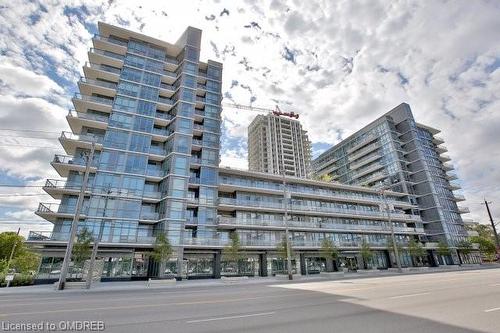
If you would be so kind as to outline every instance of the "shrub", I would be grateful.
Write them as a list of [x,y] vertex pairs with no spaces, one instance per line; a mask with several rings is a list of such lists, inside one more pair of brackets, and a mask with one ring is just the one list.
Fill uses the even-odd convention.
[[[34,276],[29,274],[16,274],[13,281],[11,281],[10,286],[25,286],[32,285],[34,282]],[[7,281],[5,281],[5,274],[0,274],[0,287],[6,287],[7,283]]]

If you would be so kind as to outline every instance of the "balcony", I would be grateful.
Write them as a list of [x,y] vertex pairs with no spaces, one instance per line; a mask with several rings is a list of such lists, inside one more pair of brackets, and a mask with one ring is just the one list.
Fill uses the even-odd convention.
[[196,106],[198,107],[202,107],[205,102],[206,104],[206,100],[205,97],[196,96]]
[[107,65],[120,68],[123,66],[124,61],[124,57],[123,55],[108,51],[99,49],[91,48],[88,54],[89,61],[95,64],[100,64]]
[[202,146],[202,140],[198,139],[192,139],[192,145],[201,146]]
[[157,212],[144,211],[140,213],[140,220],[142,220],[157,221],[159,218],[159,213]]
[[[292,204],[289,208],[290,211],[297,212],[313,212],[312,215],[323,216],[344,216],[348,217],[357,216],[361,216],[368,219],[386,219],[386,212],[377,210],[364,210],[346,209],[338,207],[318,206],[313,206]],[[237,207],[252,207],[258,210],[282,212],[284,209],[283,204],[278,202],[260,201],[227,198],[221,197],[219,200],[219,209],[227,208],[232,211],[240,209]],[[407,214],[397,211],[391,212],[391,217],[393,220],[421,222],[420,216]]]
[[153,139],[154,141],[165,142],[172,133],[171,131],[166,129],[167,128],[158,128],[154,127],[152,131]]
[[449,171],[454,170],[454,168],[452,164],[448,163],[443,163],[443,167],[445,171]]
[[375,164],[365,168],[361,169],[356,172],[353,173],[353,175],[352,179],[354,180],[369,174],[383,168],[384,166],[379,163],[375,163]]
[[97,114],[84,112],[78,112],[74,110],[69,110],[68,114],[66,118],[71,128],[74,133],[80,133],[83,126],[92,128],[103,129],[103,130],[107,128],[109,117],[104,115]]
[[445,142],[443,138],[439,136],[435,135],[434,135],[432,140],[434,144],[439,145],[444,143]]
[[192,184],[200,184],[200,179],[199,177],[195,177],[191,176],[189,179],[189,183]]
[[155,117],[156,118],[155,121],[156,124],[162,126],[167,126],[171,121],[174,117],[173,115],[163,112],[156,112]]
[[204,126],[200,124],[194,124],[193,127],[193,133],[196,133],[201,134],[203,132],[204,128]]
[[458,210],[460,214],[465,214],[470,213],[470,209],[468,207],[464,207],[458,206]]
[[194,115],[195,121],[202,121],[205,115],[205,112],[200,110],[195,109]]
[[171,109],[174,104],[174,102],[169,98],[167,98],[159,96],[157,102],[157,106],[159,110],[167,111],[171,110]]
[[171,98],[175,92],[176,90],[176,88],[172,85],[161,82],[160,85],[160,91],[159,89],[160,96]]
[[374,173],[374,174],[362,181],[361,181],[359,185],[364,186],[365,186],[373,182],[375,182],[384,179],[386,176],[387,178],[387,173],[385,171],[381,171],[381,172]]
[[449,150],[443,145],[439,145],[435,148],[438,154],[441,154],[446,152]]
[[349,155],[348,156],[348,161],[351,162],[352,162],[363,157],[369,153],[379,148],[380,148],[380,144],[377,142],[367,146],[353,154]]
[[72,101],[76,111],[79,112],[85,112],[90,109],[102,112],[110,113],[112,109],[113,101],[115,100],[97,96],[85,95],[77,94],[73,97]]
[[170,84],[170,85],[174,83],[177,78],[177,75],[173,72],[166,70],[165,70],[160,74],[162,74],[162,78],[161,78],[164,83]]
[[157,167],[153,167],[149,165],[148,166],[146,170],[146,179],[149,180],[159,180],[164,176],[164,172],[161,168]]
[[64,180],[47,179],[45,184],[42,189],[52,197],[52,198],[60,200],[63,195],[78,195],[82,185],[81,183],[72,182],[68,182]]
[[94,47],[94,48],[111,52],[121,55],[125,55],[127,51],[127,47],[128,43],[127,42],[116,39],[98,35],[94,35],[93,39],[92,40]]
[[150,148],[149,153],[153,155],[161,156],[163,160],[164,156],[165,158],[166,153],[165,148],[161,146],[150,146]]
[[[55,222],[59,218],[72,218],[75,212],[76,207],[72,206],[61,205],[58,203],[40,203],[35,213],[37,215],[51,222]],[[80,216],[84,217],[85,215],[86,207],[82,207],[81,211]]]
[[81,77],[78,83],[79,88],[81,94],[91,96],[95,94],[103,95],[105,96],[114,97],[116,94],[117,83],[106,81]]
[[455,180],[459,178],[458,177],[456,173],[454,172],[446,172],[446,178],[451,181],[451,180]]
[[453,194],[453,199],[457,202],[465,201],[466,200],[464,195],[460,194]]
[[451,159],[449,155],[445,154],[441,154],[440,156],[439,154],[439,160],[440,158],[441,162],[446,162],[451,161]]
[[350,154],[366,145],[371,142],[377,139],[377,138],[374,134],[370,134],[366,136],[365,136],[362,140],[354,144],[351,148],[347,149],[347,153]]
[[[155,242],[155,237],[151,236],[142,236],[134,234],[130,235],[103,234],[100,243],[103,244],[141,244],[150,245]],[[63,244],[67,242],[69,238],[69,233],[65,232],[50,232],[30,231],[28,238],[28,242],[33,243],[37,243],[44,244],[52,242],[56,243]]]
[[200,157],[192,156],[191,157],[191,163],[194,164],[201,164],[201,159]]
[[87,79],[98,79],[98,78],[106,80],[113,82],[118,82],[120,77],[121,69],[119,68],[101,64],[88,63],[87,62],[83,68],[84,74]]
[[452,191],[458,190],[461,189],[461,185],[460,187],[459,183],[451,181],[450,183],[449,181],[449,186]]
[[[69,171],[73,171],[84,172],[85,170],[86,159],[82,156],[83,157],[78,157],[63,155],[56,155],[51,163],[51,164],[61,177],[68,177]],[[90,172],[95,172],[97,164],[96,158],[90,167]]]
[[350,169],[353,170],[359,169],[361,167],[369,163],[377,160],[381,158],[382,157],[379,153],[370,156],[366,156],[365,158],[360,159],[355,163],[351,163],[350,165]]
[[166,70],[174,72],[177,68],[179,64],[179,61],[175,58],[168,56],[165,59],[165,66]]
[[59,141],[63,147],[66,153],[71,155],[75,154],[77,148],[91,149],[93,142],[97,151],[102,149],[103,136],[99,135],[89,134],[74,134],[70,132],[63,131],[60,137],[59,136]]

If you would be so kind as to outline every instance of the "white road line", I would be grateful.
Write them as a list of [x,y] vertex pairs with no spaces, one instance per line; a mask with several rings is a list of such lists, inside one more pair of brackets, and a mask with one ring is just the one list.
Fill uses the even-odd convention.
[[211,318],[195,320],[186,321],[186,323],[196,323],[213,321],[226,320],[251,317],[260,316],[272,315],[276,312],[266,312],[264,313],[259,313],[243,315],[232,316],[222,317]]
[[489,312],[498,311],[500,310],[500,307],[496,307],[498,308],[493,308],[485,310],[483,311],[487,313]]
[[490,286],[494,287],[495,286],[500,286],[500,283],[496,283],[498,284],[491,284]]
[[424,295],[431,294],[428,292],[424,292],[426,293],[420,293],[410,294],[395,296],[389,297],[389,299],[395,299],[411,297],[419,296]]

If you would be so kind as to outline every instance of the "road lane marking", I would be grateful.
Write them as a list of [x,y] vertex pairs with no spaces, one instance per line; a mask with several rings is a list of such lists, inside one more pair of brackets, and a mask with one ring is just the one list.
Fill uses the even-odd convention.
[[258,313],[243,315],[239,315],[223,317],[219,317],[203,319],[186,321],[186,323],[190,324],[193,323],[207,322],[214,321],[226,320],[243,318],[261,316],[266,316],[275,314],[275,312],[265,312],[263,313]]
[[401,295],[389,297],[389,299],[394,299],[405,298],[418,296],[427,295],[431,293],[429,292],[425,292],[423,293],[419,293],[411,294]]
[[493,286],[500,286],[500,283],[496,283],[498,284],[493,284],[489,286],[495,287]]
[[307,295],[312,295],[309,293],[296,293],[288,295],[276,295],[264,296],[241,298],[226,299],[214,300],[208,300],[187,302],[169,303],[145,304],[129,305],[119,306],[97,307],[83,308],[61,309],[47,310],[43,311],[21,312],[4,313],[0,313],[0,317],[12,316],[17,315],[26,315],[41,314],[75,312],[95,311],[114,310],[133,309],[146,308],[150,308],[166,306],[192,305],[203,304],[211,304],[235,302],[253,300],[257,300],[265,298],[282,298],[287,297]]
[[491,312],[498,311],[500,310],[500,307],[496,307],[498,308],[494,308],[485,310],[483,311],[487,313]]

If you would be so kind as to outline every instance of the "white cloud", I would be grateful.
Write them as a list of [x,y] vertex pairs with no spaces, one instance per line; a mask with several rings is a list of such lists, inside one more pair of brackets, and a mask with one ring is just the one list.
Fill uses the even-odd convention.
[[[478,220],[485,222],[484,208],[475,205],[482,196],[499,197],[500,160],[496,143],[500,141],[500,115],[499,111],[500,70],[492,71],[500,62],[498,3],[483,1],[428,2],[342,1],[274,1],[230,1],[201,2],[184,1],[173,6],[163,2],[107,1],[86,2],[84,9],[77,0],[66,5],[72,10],[65,15],[66,4],[53,3],[41,5],[31,2],[10,3],[0,14],[0,32],[5,37],[0,42],[2,64],[24,68],[42,81],[45,91],[59,92],[47,79],[49,70],[72,83],[76,81],[89,47],[91,34],[86,28],[100,20],[119,25],[127,21],[127,27],[169,41],[175,41],[188,24],[203,29],[202,60],[209,58],[224,62],[223,91],[231,94],[234,101],[247,105],[252,95],[256,97],[255,105],[272,107],[277,101],[285,111],[290,103],[293,110],[301,113],[301,119],[313,142],[337,143],[340,134],[345,137],[403,101],[410,103],[418,121],[441,129],[451,156],[461,178],[467,202]],[[223,114],[225,119],[227,142],[222,155],[223,164],[246,166],[244,147],[246,128],[254,115],[225,107]],[[11,101],[18,104],[13,125],[20,124],[20,112],[25,112],[63,128],[64,114],[29,112],[26,99]],[[27,87],[25,80],[10,78],[10,91],[1,91],[5,95],[16,96],[16,85]],[[295,52],[296,66],[282,57],[285,46]],[[239,85],[231,88],[233,79],[250,88],[252,93]],[[500,216],[500,204],[492,206],[495,216]],[[29,25],[31,15],[39,15],[39,21]],[[251,22],[257,22],[261,28],[244,28]],[[210,42],[215,44],[220,55],[218,60]],[[35,104],[37,110],[44,110],[39,99]],[[225,7],[231,15],[218,16]],[[215,20],[206,20],[211,14]],[[36,170],[28,168],[26,174]],[[34,125],[44,127],[37,121]]]
[[1,89],[9,91],[12,93],[27,96],[46,96],[52,93],[59,93],[63,92],[63,89],[53,81],[46,76],[37,74],[22,67],[13,65],[8,63],[0,64],[0,82],[4,87]]

